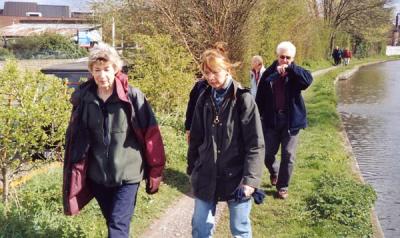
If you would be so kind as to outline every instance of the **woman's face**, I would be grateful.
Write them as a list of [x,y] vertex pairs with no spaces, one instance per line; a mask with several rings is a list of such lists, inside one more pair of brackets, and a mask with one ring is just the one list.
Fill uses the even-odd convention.
[[218,89],[222,88],[225,83],[228,73],[225,69],[220,68],[213,70],[207,67],[204,71],[204,76],[210,86],[216,89]]
[[102,62],[100,61],[93,64],[91,72],[94,78],[96,84],[99,89],[104,89],[108,90],[113,88],[115,77],[116,72],[111,62]]

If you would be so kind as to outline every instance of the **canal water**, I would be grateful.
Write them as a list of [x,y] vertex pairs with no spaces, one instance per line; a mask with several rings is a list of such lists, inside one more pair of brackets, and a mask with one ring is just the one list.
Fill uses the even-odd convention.
[[350,79],[341,81],[337,84],[338,104],[338,108],[351,144],[362,174],[365,180],[373,186],[378,195],[378,199],[375,206],[378,217],[386,238],[391,238],[400,237],[400,61],[392,61],[379,64],[363,67]]

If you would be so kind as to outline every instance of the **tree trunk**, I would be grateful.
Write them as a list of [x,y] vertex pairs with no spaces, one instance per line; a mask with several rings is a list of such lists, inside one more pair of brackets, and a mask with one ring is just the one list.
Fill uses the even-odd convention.
[[3,167],[2,170],[3,187],[3,197],[2,195],[4,205],[7,205],[8,201],[9,187],[9,183],[8,172],[9,172],[7,167]]
[[330,55],[332,52],[335,46],[334,47],[336,34],[334,30],[333,32],[330,33],[329,40],[329,49],[330,47],[329,58],[330,56]]

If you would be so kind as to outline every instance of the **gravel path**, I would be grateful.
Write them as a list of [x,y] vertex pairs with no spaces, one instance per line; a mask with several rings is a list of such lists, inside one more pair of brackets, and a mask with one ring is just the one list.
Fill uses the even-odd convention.
[[[146,232],[139,236],[141,238],[166,238],[187,237],[191,237],[191,220],[193,212],[194,206],[194,199],[190,195],[184,194],[176,203],[171,205],[166,211],[162,217],[154,221],[152,225],[148,228]],[[216,224],[225,210],[226,206],[226,203],[221,202],[217,204],[216,220]]]

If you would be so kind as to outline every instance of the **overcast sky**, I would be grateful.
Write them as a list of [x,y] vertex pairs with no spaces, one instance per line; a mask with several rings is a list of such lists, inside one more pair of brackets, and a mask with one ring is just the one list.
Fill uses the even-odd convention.
[[85,11],[89,10],[87,5],[87,1],[86,0],[0,0],[0,9],[3,9],[5,1],[20,2],[35,2],[39,4],[48,5],[59,5],[70,6],[70,11]]

